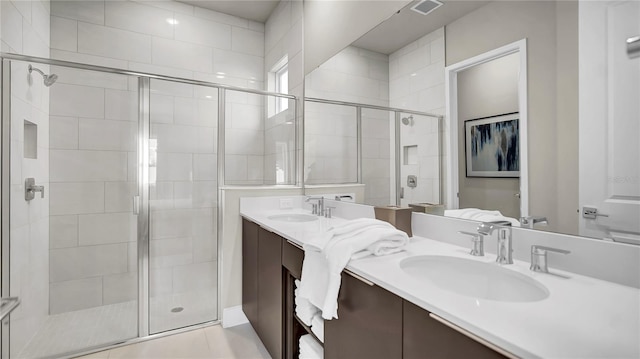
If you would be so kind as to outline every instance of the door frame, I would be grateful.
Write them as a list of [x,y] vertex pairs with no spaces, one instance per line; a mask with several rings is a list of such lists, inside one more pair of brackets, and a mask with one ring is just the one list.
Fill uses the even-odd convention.
[[529,212],[528,154],[528,131],[527,56],[527,39],[525,38],[446,67],[445,68],[445,82],[446,106],[445,127],[448,132],[445,139],[448,152],[446,156],[447,170],[447,188],[445,196],[446,209],[459,209],[459,179],[460,175],[458,169],[459,164],[458,137],[458,90],[457,85],[459,73],[475,66],[515,53],[519,53],[518,103],[520,116],[519,125],[520,157],[520,217],[527,216]]

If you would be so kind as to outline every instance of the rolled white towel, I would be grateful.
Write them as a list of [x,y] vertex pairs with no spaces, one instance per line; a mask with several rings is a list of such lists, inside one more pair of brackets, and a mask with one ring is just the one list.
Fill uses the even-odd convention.
[[302,336],[299,341],[299,347],[300,351],[299,356],[300,359],[323,359],[324,355],[324,352],[322,347],[311,335],[307,334]]
[[316,314],[312,319],[312,323],[311,328],[312,331],[321,342],[324,343],[324,320],[320,314]]

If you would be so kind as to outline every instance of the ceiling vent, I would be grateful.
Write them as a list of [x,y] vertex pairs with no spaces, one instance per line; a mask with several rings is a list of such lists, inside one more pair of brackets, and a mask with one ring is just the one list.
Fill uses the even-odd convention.
[[435,0],[422,0],[412,7],[410,9],[422,15],[426,15],[432,12],[438,8],[443,5],[443,3],[439,1]]

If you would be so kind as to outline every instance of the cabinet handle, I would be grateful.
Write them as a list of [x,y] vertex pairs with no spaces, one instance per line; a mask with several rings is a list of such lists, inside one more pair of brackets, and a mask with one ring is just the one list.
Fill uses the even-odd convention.
[[438,316],[432,313],[429,313],[429,316],[433,319],[458,332],[483,345],[491,349],[508,358],[514,359],[518,359],[520,358],[511,353],[499,347],[494,344],[489,342],[466,330]]
[[293,246],[299,249],[304,251],[304,248],[300,245],[288,239],[286,241]]
[[370,286],[374,286],[375,284],[372,282],[350,271],[345,269],[344,272],[349,275],[358,280]]

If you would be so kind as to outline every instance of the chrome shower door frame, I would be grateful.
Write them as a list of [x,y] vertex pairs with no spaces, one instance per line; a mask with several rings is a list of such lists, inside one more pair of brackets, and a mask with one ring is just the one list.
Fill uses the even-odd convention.
[[[0,279],[1,283],[1,297],[10,297],[10,211],[10,177],[11,117],[11,61],[2,59],[0,74],[2,96],[0,105],[2,118],[1,123],[1,191],[0,195],[1,205],[0,214],[1,218],[0,257],[1,266],[0,270],[2,274]],[[9,341],[10,337],[9,326],[10,314],[2,322],[0,326],[1,337],[0,348],[0,358],[4,359],[9,357]]]

